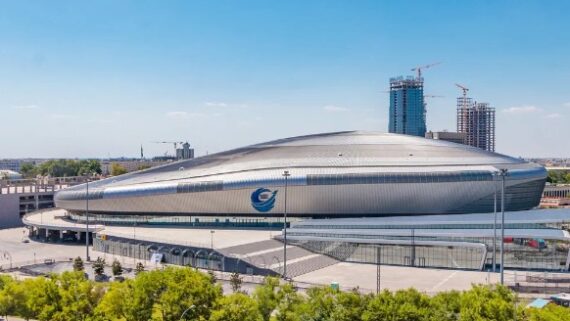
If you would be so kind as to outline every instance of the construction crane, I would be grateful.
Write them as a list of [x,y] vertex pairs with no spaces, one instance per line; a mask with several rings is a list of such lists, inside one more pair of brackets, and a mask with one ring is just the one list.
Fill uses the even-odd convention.
[[467,93],[469,90],[468,88],[460,84],[458,84],[456,83],[455,85],[460,88],[463,92],[463,97],[465,98],[467,97]]
[[436,62],[438,63],[426,64],[428,65],[418,66],[416,67],[411,69],[411,71],[416,71],[417,73],[417,78],[421,78],[423,69],[427,69],[438,65],[442,63],[440,62]]
[[162,141],[156,141],[151,143],[166,144],[173,144],[175,151],[177,148],[179,143],[181,145],[185,142],[178,142]]
[[[180,142],[162,141],[155,141],[151,143],[162,144],[173,144],[174,148],[174,156],[176,156],[176,151],[178,148],[178,144],[182,145],[185,142]],[[166,156],[168,152],[165,152],[165,156]]]
[[446,96],[438,95],[424,95],[425,98],[442,98]]

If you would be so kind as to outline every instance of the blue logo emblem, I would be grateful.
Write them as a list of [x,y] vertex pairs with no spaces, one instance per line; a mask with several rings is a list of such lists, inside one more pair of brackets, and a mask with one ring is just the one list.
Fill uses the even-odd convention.
[[267,212],[274,208],[276,197],[277,191],[272,191],[268,189],[264,188],[259,188],[251,194],[251,204],[257,211],[262,212]]

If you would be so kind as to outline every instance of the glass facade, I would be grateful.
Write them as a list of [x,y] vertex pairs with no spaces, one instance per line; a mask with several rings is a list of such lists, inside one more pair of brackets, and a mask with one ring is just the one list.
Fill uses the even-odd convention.
[[411,77],[405,78],[400,77],[390,79],[390,91],[389,132],[394,133],[411,135],[425,137],[426,130],[425,107],[423,91],[423,79]]

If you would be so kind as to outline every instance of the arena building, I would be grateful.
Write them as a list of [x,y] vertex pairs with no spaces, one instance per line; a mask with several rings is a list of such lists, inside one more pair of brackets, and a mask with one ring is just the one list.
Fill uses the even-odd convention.
[[[518,159],[460,144],[411,136],[371,132],[351,131],[287,138],[178,162],[90,183],[71,187],[57,193],[55,199],[57,209],[50,214],[56,223],[41,225],[40,215],[26,217],[24,223],[29,226],[31,236],[65,235],[65,229],[82,237],[74,228],[86,220],[87,205],[90,224],[99,224],[93,244],[100,251],[148,259],[155,252],[164,252],[166,262],[195,264],[197,258],[179,253],[204,253],[217,258],[216,268],[228,270],[227,260],[241,261],[245,255],[269,256],[264,261],[282,260],[274,243],[266,241],[238,246],[243,251],[240,255],[211,246],[202,249],[185,244],[187,239],[162,241],[157,247],[149,240],[134,239],[135,229],[150,227],[160,231],[177,228],[236,229],[235,242],[240,239],[237,228],[282,228],[286,203],[289,220],[287,243],[308,258],[312,265],[323,266],[332,260],[363,263],[478,270],[492,270],[501,265],[498,255],[501,243],[499,215],[492,214],[496,207],[500,213],[504,183],[505,231],[505,268],[531,270],[570,270],[570,210],[536,210],[543,192],[547,174],[544,167]],[[133,238],[112,233],[113,225],[132,226]],[[272,237],[283,241],[282,233]]]
[[284,171],[288,171],[288,214],[293,217],[323,218],[377,216],[478,213],[493,211],[495,192],[501,187],[497,174],[500,169],[507,169],[505,205],[507,211],[527,210],[539,204],[546,177],[546,171],[542,166],[465,145],[395,134],[353,131],[322,134],[290,138],[259,144],[98,181],[90,184],[88,193],[84,184],[58,192],[55,205],[78,215],[85,211],[88,197],[89,210],[101,218],[128,215],[154,216],[158,215],[236,217],[279,217],[283,215],[285,199],[285,183]]

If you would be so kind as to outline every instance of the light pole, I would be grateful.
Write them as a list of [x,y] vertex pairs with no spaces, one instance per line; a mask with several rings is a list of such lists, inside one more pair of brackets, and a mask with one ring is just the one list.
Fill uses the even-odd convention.
[[288,181],[288,177],[291,176],[291,175],[288,170],[285,170],[282,175],[284,177],[285,181],[285,185],[284,206],[284,233],[283,231],[284,239],[284,247],[283,251],[284,255],[283,260],[283,278],[286,279],[287,273],[287,247],[286,249],[287,243],[287,201]]
[[504,236],[505,228],[504,229],[505,221],[505,186],[506,176],[508,176],[508,169],[502,168],[504,169],[500,169],[500,174],[502,180],[501,191],[501,250],[500,248],[501,254],[500,277],[500,283],[504,285],[504,240],[505,234]]
[[133,235],[134,245],[135,247],[133,253],[133,265],[136,266],[136,261],[139,255],[139,246],[137,245],[136,238],[136,223],[137,225],[136,216],[133,221]]
[[211,239],[211,249],[213,249],[213,238],[215,231],[213,230],[210,231]]
[[493,174],[494,201],[494,221],[493,228],[494,232],[493,245],[493,255],[492,262],[493,266],[492,271],[496,273],[496,250],[497,228],[497,187],[496,180],[497,174],[495,171]]
[[89,250],[89,175],[87,175],[86,180],[86,232],[85,230],[86,236],[85,234],[86,242],[86,262],[90,261]]

